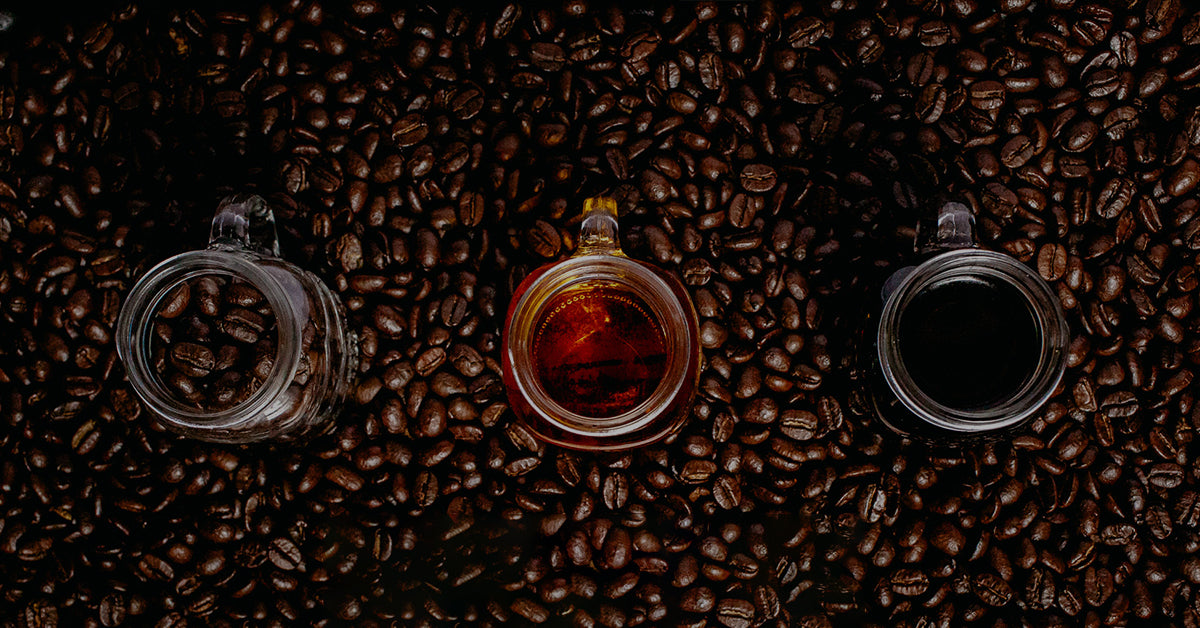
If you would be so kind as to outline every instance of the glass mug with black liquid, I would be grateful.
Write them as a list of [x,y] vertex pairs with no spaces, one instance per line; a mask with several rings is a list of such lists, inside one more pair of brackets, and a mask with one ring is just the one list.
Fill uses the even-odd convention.
[[878,419],[895,432],[928,441],[951,442],[966,437],[983,437],[1007,432],[1030,421],[1055,390],[1064,375],[1069,332],[1057,295],[1036,272],[1009,255],[977,248],[974,241],[974,219],[967,205],[942,198],[918,226],[917,252],[927,257],[919,264],[898,270],[885,281],[881,294],[883,306],[873,333],[870,359],[870,395]]
[[514,293],[505,324],[502,353],[504,379],[513,411],[538,438],[564,447],[587,450],[624,450],[653,443],[674,433],[690,413],[699,376],[700,354],[697,313],[681,281],[653,266],[627,257],[619,246],[615,201],[604,197],[586,199],[579,248],[570,259],[540,267],[523,280]]

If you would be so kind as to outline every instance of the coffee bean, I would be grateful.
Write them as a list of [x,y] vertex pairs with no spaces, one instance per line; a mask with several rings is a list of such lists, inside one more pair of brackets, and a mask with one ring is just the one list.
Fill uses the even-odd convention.
[[176,318],[182,314],[189,304],[190,296],[190,289],[188,283],[182,283],[177,287],[166,297],[165,302],[158,314],[160,317],[169,319]]
[[1101,191],[1097,199],[1098,212],[1100,216],[1111,219],[1116,217],[1125,210],[1132,198],[1133,192],[1132,182],[1119,178],[1110,181]]
[[400,147],[406,147],[414,145],[422,141],[429,132],[428,125],[421,115],[417,113],[411,113],[397,120],[391,129],[391,136],[396,145]]
[[890,586],[893,591],[902,596],[911,597],[922,595],[929,588],[929,580],[927,575],[921,572],[911,569],[906,568],[898,570],[891,575],[889,579]]
[[171,361],[174,366],[186,375],[192,377],[204,377],[210,373],[215,363],[214,355],[211,349],[204,346],[188,342],[183,342],[172,346],[171,351]]
[[1017,135],[1006,142],[1000,153],[1000,159],[1003,164],[1010,168],[1019,168],[1029,161],[1033,156],[1035,152],[1035,147],[1032,141],[1028,136],[1022,135]]
[[972,100],[972,104],[979,109],[988,110],[997,109],[1003,104],[1005,97],[1005,89],[1003,84],[996,81],[979,81],[971,85],[969,91]]
[[631,538],[627,531],[622,528],[616,528],[609,532],[603,546],[603,565],[609,569],[623,569],[631,559]]
[[739,506],[742,500],[742,491],[738,481],[728,475],[721,475],[716,480],[713,487],[713,496],[720,507],[727,510],[733,509]]
[[101,601],[99,605],[99,620],[102,626],[106,628],[113,628],[123,625],[127,616],[126,604],[123,596],[119,594],[114,593],[105,596]]
[[1171,172],[1166,182],[1166,189],[1169,194],[1176,197],[1185,195],[1195,188],[1200,181],[1200,163],[1192,159],[1187,159]]
[[539,220],[528,233],[528,240],[530,248],[539,255],[545,258],[552,258],[557,255],[561,245],[561,241],[557,230],[547,222]]
[[751,164],[744,167],[741,173],[741,180],[743,188],[752,193],[763,193],[768,192],[774,188],[776,184],[776,174],[774,169],[767,165],[763,164]]
[[721,624],[730,628],[748,628],[753,622],[755,618],[755,609],[753,604],[747,600],[737,599],[722,599],[717,605],[717,619]]
[[1182,483],[1184,474],[1182,469],[1177,464],[1171,463],[1159,463],[1151,467],[1147,475],[1149,482],[1153,485],[1161,488],[1170,489],[1178,486]]
[[138,564],[139,571],[148,579],[153,580],[171,580],[174,576],[174,570],[169,563],[153,555],[145,555]]
[[713,609],[716,603],[716,597],[711,589],[707,587],[697,587],[686,590],[682,595],[680,599],[680,609],[686,612],[699,613],[706,613]]
[[1073,152],[1081,152],[1091,147],[1099,132],[1099,127],[1094,121],[1084,119],[1074,124],[1065,131],[1065,137],[1063,141],[1063,148],[1068,151]]
[[289,571],[297,569],[304,570],[304,562],[303,557],[298,547],[289,539],[282,537],[272,540],[268,555],[270,560],[276,567],[285,571]]
[[550,614],[545,607],[533,601],[526,598],[520,598],[513,602],[510,608],[513,612],[531,622],[536,623],[544,623],[550,618]]

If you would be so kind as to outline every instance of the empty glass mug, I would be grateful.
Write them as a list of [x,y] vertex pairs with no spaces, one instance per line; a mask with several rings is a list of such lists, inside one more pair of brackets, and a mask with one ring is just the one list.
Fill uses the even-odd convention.
[[134,391],[164,427],[184,435],[213,442],[241,443],[266,439],[288,440],[307,436],[325,429],[350,389],[358,363],[357,336],[347,326],[344,310],[336,295],[315,275],[280,258],[273,213],[261,196],[239,195],[223,199],[213,220],[209,248],[173,256],[146,272],[132,289],[118,319],[117,348]]
[[510,304],[503,341],[503,374],[514,412],[536,436],[548,442],[575,449],[617,450],[643,446],[671,435],[689,415],[699,375],[700,353],[697,316],[688,293],[678,279],[652,266],[626,257],[619,245],[615,201],[607,198],[588,198],[585,203],[579,248],[572,258],[537,269],[518,286]]
[[901,434],[932,440],[993,434],[1020,426],[1031,419],[1057,388],[1064,374],[1069,333],[1057,295],[1036,272],[1009,255],[976,248],[973,233],[973,217],[967,205],[942,199],[918,227],[918,252],[929,257],[919,264],[899,269],[882,286],[883,308],[874,331],[871,396],[877,416],[888,427]]

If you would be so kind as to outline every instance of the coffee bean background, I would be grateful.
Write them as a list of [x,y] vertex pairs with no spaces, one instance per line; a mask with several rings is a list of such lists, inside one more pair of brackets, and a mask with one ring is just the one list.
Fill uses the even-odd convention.
[[[826,626],[1200,624],[1200,497],[1196,459],[1200,238],[1200,20],[1177,0],[1060,0],[631,4],[573,1],[544,6],[390,8],[374,0],[295,2],[170,10],[135,2],[69,11],[50,1],[0,12],[0,622],[5,626],[357,625]],[[203,245],[217,200],[231,191],[261,193],[274,204],[286,256],[319,274],[340,294],[362,339],[363,366],[351,400],[332,433],[301,446],[218,446],[175,437],[155,427],[130,390],[113,346],[113,325],[131,281],[164,257]],[[1072,330],[1068,372],[1060,390],[1028,429],[1005,440],[953,449],[899,441],[866,414],[856,357],[883,277],[909,259],[921,201],[937,190],[958,194],[977,210],[981,243],[1031,264],[1058,290]],[[682,276],[699,307],[705,364],[693,415],[675,442],[622,455],[591,455],[541,446],[512,419],[499,377],[499,332],[511,289],[532,269],[572,251],[583,196],[601,193],[618,198],[625,250]]]

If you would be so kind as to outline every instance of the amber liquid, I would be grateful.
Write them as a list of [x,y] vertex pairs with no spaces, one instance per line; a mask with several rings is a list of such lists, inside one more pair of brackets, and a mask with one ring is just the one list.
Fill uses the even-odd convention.
[[667,372],[667,338],[647,304],[633,292],[618,286],[584,288],[566,291],[552,296],[535,325],[531,353],[535,375],[550,398],[570,412],[586,417],[605,418],[618,416],[633,409],[650,397]]

